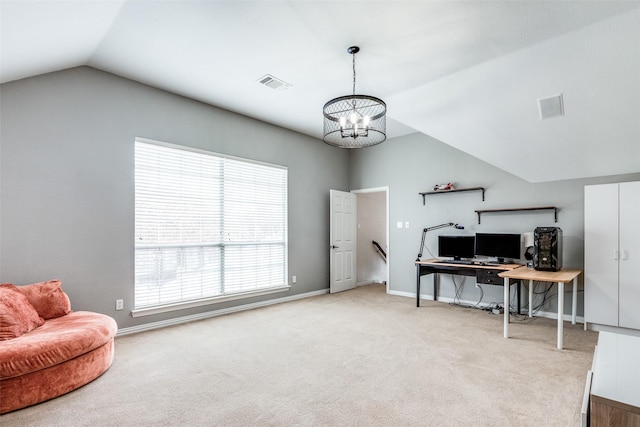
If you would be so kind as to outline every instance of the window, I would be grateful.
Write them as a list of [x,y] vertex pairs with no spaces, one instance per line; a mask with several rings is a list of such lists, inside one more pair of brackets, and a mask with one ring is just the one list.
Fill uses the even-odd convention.
[[151,307],[180,305],[189,302],[255,293],[260,291],[281,289],[287,285],[287,168],[250,161],[136,138],[135,147],[135,310]]

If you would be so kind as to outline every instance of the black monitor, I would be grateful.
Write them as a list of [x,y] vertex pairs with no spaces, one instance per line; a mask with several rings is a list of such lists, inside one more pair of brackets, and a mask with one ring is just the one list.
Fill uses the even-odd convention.
[[459,260],[463,258],[474,258],[475,239],[474,236],[468,236],[460,235],[454,236],[438,235],[438,257],[450,257],[456,260]]
[[517,260],[521,258],[521,234],[494,233],[476,233],[475,238],[475,256],[497,257],[498,262],[503,262],[507,259]]

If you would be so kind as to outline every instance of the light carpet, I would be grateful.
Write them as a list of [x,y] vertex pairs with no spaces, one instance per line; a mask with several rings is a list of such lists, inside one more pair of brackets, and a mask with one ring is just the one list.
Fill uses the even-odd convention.
[[415,299],[385,294],[384,285],[367,285],[348,292],[319,296],[123,337],[116,338],[116,358],[111,368],[97,380],[65,396],[0,417],[2,426],[350,426],[579,426],[581,403],[586,374],[591,365],[597,333],[564,322],[564,351],[556,350],[556,320],[540,318],[512,322],[509,340],[502,337],[503,317],[474,309],[457,307],[441,302],[423,301],[420,308],[415,307]]

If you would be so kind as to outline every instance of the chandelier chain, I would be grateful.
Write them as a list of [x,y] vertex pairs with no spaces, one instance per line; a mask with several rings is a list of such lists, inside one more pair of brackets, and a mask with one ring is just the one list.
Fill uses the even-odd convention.
[[353,95],[355,95],[356,80],[356,76],[355,57],[355,53],[352,53],[352,59],[353,77]]

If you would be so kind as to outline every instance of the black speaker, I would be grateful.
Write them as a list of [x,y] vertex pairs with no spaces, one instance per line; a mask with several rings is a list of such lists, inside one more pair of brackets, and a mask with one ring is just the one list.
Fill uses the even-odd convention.
[[552,271],[559,271],[562,267],[562,229],[558,227],[537,227],[534,231],[534,248],[533,265],[535,270]]

